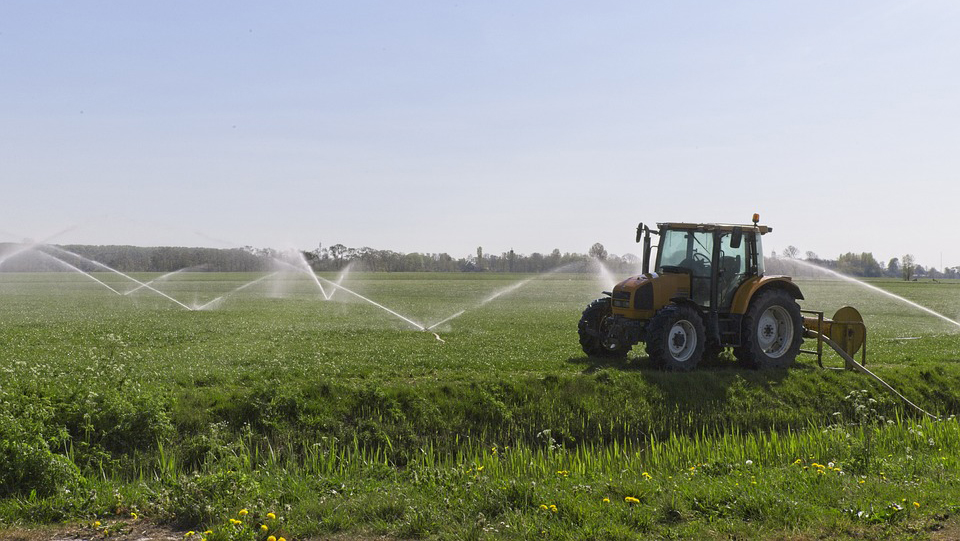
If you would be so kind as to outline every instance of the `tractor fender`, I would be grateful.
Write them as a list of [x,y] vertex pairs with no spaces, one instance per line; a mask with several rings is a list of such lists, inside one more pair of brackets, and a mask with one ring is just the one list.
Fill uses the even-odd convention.
[[730,311],[733,314],[741,315],[745,314],[753,298],[759,293],[764,290],[771,289],[780,289],[784,290],[796,300],[800,300],[804,299],[803,295],[798,286],[794,283],[790,277],[784,276],[765,276],[763,277],[753,277],[744,282],[738,289],[734,296]]

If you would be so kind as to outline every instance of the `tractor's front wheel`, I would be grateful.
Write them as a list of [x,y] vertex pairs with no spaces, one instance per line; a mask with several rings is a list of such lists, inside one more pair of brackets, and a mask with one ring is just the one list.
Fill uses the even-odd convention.
[[632,346],[609,340],[609,321],[612,315],[612,306],[610,298],[601,298],[590,303],[584,311],[578,325],[579,341],[583,350],[588,356],[603,357],[625,357]]
[[702,358],[706,344],[705,328],[700,314],[692,307],[671,305],[663,308],[650,320],[647,329],[646,351],[654,364],[666,370],[675,371],[689,371],[694,369]]
[[742,345],[734,350],[737,359],[749,367],[760,369],[775,368],[788,368],[793,364],[799,352],[803,339],[803,320],[799,305],[791,295],[784,290],[774,289],[760,293],[753,300],[742,321]]

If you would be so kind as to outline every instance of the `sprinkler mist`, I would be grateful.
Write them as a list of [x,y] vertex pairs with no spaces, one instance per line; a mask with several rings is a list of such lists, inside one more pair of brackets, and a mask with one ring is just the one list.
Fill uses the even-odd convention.
[[308,274],[314,281],[321,292],[325,300],[330,300],[333,295],[327,293],[317,276],[307,261],[302,251],[297,250],[298,258],[297,256],[297,261],[301,268],[299,270]]
[[[310,268],[302,252],[298,252],[300,265],[294,265],[281,259],[274,258],[274,261],[283,265],[294,269],[299,272],[304,272],[308,273],[317,285],[323,295],[324,300],[330,300],[337,289],[342,290],[400,319],[420,331],[429,332],[440,342],[446,342],[436,333],[431,331],[423,325],[377,302],[354,291],[342,285],[342,281],[350,267],[342,271],[336,282],[327,279],[319,276]],[[332,287],[329,295],[323,287],[323,282]]]
[[954,325],[960,328],[960,322],[952,319],[940,313],[900,296],[873,285],[832,270],[801,260],[792,260],[792,262],[809,268],[824,272],[837,277],[846,281],[851,282],[899,301],[941,319]]
[[597,267],[597,274],[602,283],[603,287],[607,287],[611,288],[616,285],[619,281],[603,262],[603,261],[597,258],[592,258]]
[[207,265],[201,265],[196,267],[187,267],[170,272],[149,281],[145,283],[123,293],[123,295],[128,295],[135,292],[139,290],[147,287],[157,282],[162,281],[172,276],[185,271],[197,268],[197,269],[205,267]]
[[39,241],[24,240],[24,242],[11,251],[4,254],[0,254],[0,265],[2,265],[5,261],[25,252],[32,250],[36,250],[37,247],[45,245],[55,238],[77,229],[80,226],[71,226]]
[[[383,310],[411,325],[418,330],[428,332],[431,330],[419,323],[395,311],[342,285],[327,279],[314,275],[314,277],[337,289],[340,289],[358,298]],[[433,333],[437,340],[444,341],[435,333]]]
[[57,263],[81,274],[87,277],[120,296],[124,295],[109,285],[90,274],[75,266],[67,262],[41,251],[37,251],[35,252]]
[[348,274],[354,262],[349,262],[347,266],[342,269],[334,285],[336,286],[331,292],[329,298],[326,300],[331,300],[336,292],[336,287],[339,287]]
[[443,324],[458,318],[469,310],[477,309],[485,305],[506,294],[513,292],[534,280],[548,276],[555,273],[560,272],[576,264],[576,262],[552,269],[546,272],[520,281],[510,285],[495,292],[480,302],[468,309],[461,310],[444,319],[429,326],[425,330],[429,331]]
[[199,311],[207,309],[208,307],[215,306],[224,299],[240,291],[257,283],[268,279],[280,273],[277,271],[246,283],[202,305],[195,307],[194,309]]
[[97,261],[89,259],[80,255],[52,245],[45,246],[58,252],[66,254],[119,275],[140,285],[162,296],[188,310],[194,309],[165,293],[150,286],[122,272]]

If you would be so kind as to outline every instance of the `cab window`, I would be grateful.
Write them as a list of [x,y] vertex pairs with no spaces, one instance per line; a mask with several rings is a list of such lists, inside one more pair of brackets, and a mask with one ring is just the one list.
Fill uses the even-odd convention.
[[693,277],[709,278],[713,245],[713,234],[708,232],[681,230],[669,230],[664,235],[659,246],[660,259],[659,270],[667,266],[678,267],[690,270]]

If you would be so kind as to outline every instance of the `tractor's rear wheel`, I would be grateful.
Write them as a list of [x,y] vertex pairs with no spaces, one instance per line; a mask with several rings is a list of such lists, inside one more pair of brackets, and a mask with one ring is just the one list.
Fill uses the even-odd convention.
[[692,307],[671,305],[663,308],[651,319],[647,327],[646,351],[654,364],[665,370],[676,371],[689,371],[694,369],[702,358],[706,344],[705,328],[700,314]]
[[803,339],[803,320],[799,305],[791,295],[784,290],[774,289],[759,293],[753,300],[742,321],[742,345],[733,351],[738,360],[747,366],[760,369],[775,368],[787,368],[793,364],[800,350]]
[[608,340],[609,320],[612,315],[612,306],[610,298],[601,298],[590,303],[584,311],[578,325],[579,341],[583,350],[588,356],[603,357],[626,357],[632,345],[626,345]]

